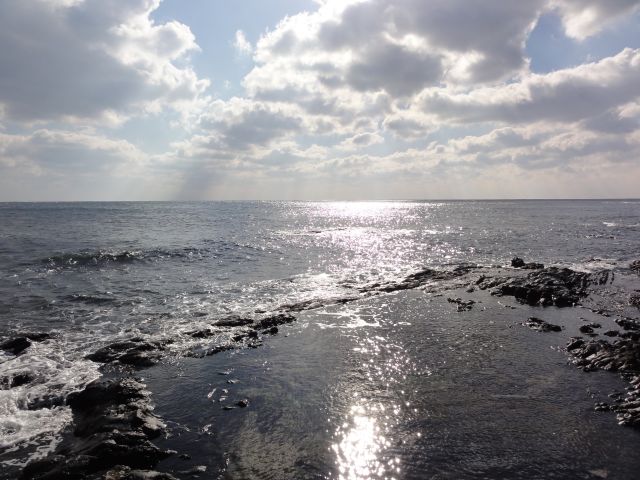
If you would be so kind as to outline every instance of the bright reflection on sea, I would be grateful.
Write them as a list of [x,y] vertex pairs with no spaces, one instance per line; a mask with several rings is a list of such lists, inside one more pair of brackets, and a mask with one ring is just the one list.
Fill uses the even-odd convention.
[[[335,435],[340,441],[331,446],[335,453],[340,480],[359,480],[375,478],[386,479],[394,479],[393,473],[400,473],[399,461],[398,457],[384,462],[382,453],[385,449],[389,448],[391,444],[384,431],[385,424],[380,424],[379,417],[389,419],[389,415],[383,416],[385,407],[373,407],[372,411],[360,405],[354,405],[350,411],[349,419],[336,429]],[[399,410],[394,409],[394,414]]]

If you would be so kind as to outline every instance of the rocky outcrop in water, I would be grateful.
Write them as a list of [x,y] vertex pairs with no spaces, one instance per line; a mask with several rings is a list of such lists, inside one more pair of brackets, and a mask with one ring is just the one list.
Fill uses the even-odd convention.
[[558,332],[562,330],[562,327],[554,324],[549,323],[541,319],[534,317],[529,317],[527,321],[522,324],[534,330],[541,332]]
[[523,259],[518,257],[514,257],[511,261],[511,266],[515,268],[528,269],[540,269],[544,268],[544,265],[540,263],[526,263]]
[[117,362],[121,364],[136,367],[148,367],[156,364],[162,356],[162,352],[171,341],[169,340],[161,342],[150,342],[140,337],[136,337],[128,340],[111,344],[106,346],[87,356],[86,358],[93,361],[101,363],[110,363]]
[[460,298],[447,298],[447,302],[455,304],[458,312],[462,312],[471,310],[473,306],[476,302],[473,300],[469,300],[465,301]]
[[[88,478],[92,475],[108,471],[116,467],[127,467],[131,469],[151,469],[160,461],[174,452],[160,450],[150,441],[164,432],[165,425],[152,411],[149,392],[145,390],[145,385],[132,378],[126,378],[115,380],[99,380],[89,384],[83,391],[69,395],[67,403],[73,411],[74,433],[64,440],[48,458],[27,464],[22,474],[22,479],[73,479]],[[113,478],[145,478],[134,476]]]
[[52,338],[52,335],[48,333],[21,333],[17,336],[6,340],[0,343],[0,350],[4,350],[4,351],[14,355],[18,355],[31,346],[32,342],[40,342]]
[[604,284],[608,278],[608,272],[604,271],[596,274],[575,271],[567,268],[549,267],[531,273],[524,277],[510,278],[499,284],[492,293],[497,295],[512,296],[522,303],[534,305],[566,307],[578,304],[580,300],[588,295],[588,287],[593,284]]

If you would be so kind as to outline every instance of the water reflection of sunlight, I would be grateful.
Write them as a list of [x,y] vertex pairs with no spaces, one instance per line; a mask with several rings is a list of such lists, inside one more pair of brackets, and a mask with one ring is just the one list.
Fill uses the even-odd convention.
[[329,202],[317,204],[319,212],[322,216],[332,216],[348,218],[358,218],[373,217],[378,218],[393,215],[402,210],[408,210],[415,207],[415,204],[403,202],[363,201],[357,202]]
[[381,455],[383,449],[389,448],[390,444],[376,418],[362,406],[352,406],[350,414],[350,418],[337,429],[336,436],[341,440],[332,446],[337,458],[337,463],[340,480],[355,480],[375,478],[394,478],[387,475],[399,472],[399,459],[394,459],[385,463]]

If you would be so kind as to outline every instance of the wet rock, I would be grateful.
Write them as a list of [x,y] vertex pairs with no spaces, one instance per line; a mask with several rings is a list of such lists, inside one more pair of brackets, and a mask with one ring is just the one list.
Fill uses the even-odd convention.
[[524,325],[534,330],[541,332],[558,332],[562,330],[560,326],[549,323],[541,319],[534,317],[529,317],[527,321],[522,325]]
[[[23,471],[22,478],[30,479],[85,478],[103,471],[105,479],[109,474],[113,478],[171,478],[159,476],[139,476],[147,473],[134,474],[132,469],[150,469],[173,452],[160,450],[150,441],[164,431],[165,425],[152,411],[149,392],[145,390],[145,385],[131,378],[114,380],[98,380],[88,385],[83,391],[69,395],[67,402],[73,413],[73,434],[62,441],[50,457],[29,463]],[[146,472],[150,475],[164,475],[157,472]]]
[[375,294],[376,293],[389,293],[397,291],[419,288],[431,282],[438,281],[445,281],[457,278],[467,274],[473,270],[479,267],[474,264],[463,264],[457,266],[451,270],[436,270],[428,268],[417,272],[406,277],[402,281],[396,282],[390,282],[382,284],[376,283],[368,285],[359,289],[361,293]]
[[567,349],[574,358],[574,363],[587,371],[599,370],[615,371],[631,373],[635,373],[640,372],[640,344],[636,341],[629,339],[620,339],[610,343],[604,340],[593,340],[586,342],[582,340],[576,340],[567,345]]
[[237,327],[246,326],[251,324],[255,321],[250,318],[246,318],[235,315],[233,315],[217,321],[212,325],[219,327]]
[[244,399],[237,402],[236,405],[242,408],[245,408],[249,406],[249,401],[248,399]]
[[126,341],[113,343],[102,348],[93,353],[86,356],[87,359],[101,363],[112,363],[114,362],[139,368],[153,366],[159,361],[162,355],[161,353],[169,342],[150,342],[140,338],[133,338]]
[[457,305],[457,311],[460,312],[467,311],[471,310],[473,305],[475,304],[475,300],[469,300],[465,301],[460,298],[447,298],[447,302],[455,304]]
[[296,317],[290,314],[286,313],[281,313],[283,314],[278,314],[267,317],[255,322],[251,327],[255,330],[263,330],[278,326],[283,324],[287,324],[296,321]]
[[523,259],[518,257],[514,257],[511,261],[511,266],[515,268],[530,269],[543,269],[545,265],[538,263],[526,263]]
[[203,330],[199,330],[188,332],[186,334],[194,338],[201,339],[208,338],[216,334],[215,333],[214,331],[210,329],[201,329]]
[[32,341],[36,342],[40,342],[48,340],[54,338],[55,335],[51,333],[41,332],[21,332],[18,336],[27,338]]
[[618,318],[614,321],[625,330],[640,330],[640,321],[630,318],[625,318]]
[[554,305],[560,307],[572,306],[578,303],[580,299],[588,295],[587,288],[592,284],[600,284],[608,280],[608,272],[603,272],[596,274],[575,271],[565,268],[550,267],[530,273],[525,277],[512,278],[499,285],[492,293],[497,295],[514,296],[518,301],[531,305],[541,305],[545,306]]
[[15,375],[0,378],[0,390],[6,390],[17,387],[25,385],[32,382],[34,378],[29,372],[25,372],[23,373],[19,373]]
[[31,342],[25,337],[17,337],[5,341],[0,344],[0,349],[10,353],[14,355],[18,355],[31,346]]

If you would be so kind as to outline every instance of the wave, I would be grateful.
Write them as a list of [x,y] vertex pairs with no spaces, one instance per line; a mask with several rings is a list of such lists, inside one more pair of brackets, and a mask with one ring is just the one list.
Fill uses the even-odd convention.
[[212,246],[202,247],[188,247],[173,249],[125,250],[106,250],[73,252],[54,255],[41,260],[39,263],[49,268],[60,269],[71,269],[81,267],[103,267],[153,262],[165,259],[177,259],[190,260],[208,257],[224,257],[234,253],[246,255],[248,250],[253,253],[264,251],[259,248],[232,242],[219,242],[206,241]]

